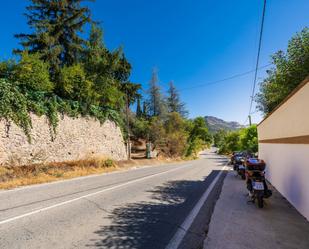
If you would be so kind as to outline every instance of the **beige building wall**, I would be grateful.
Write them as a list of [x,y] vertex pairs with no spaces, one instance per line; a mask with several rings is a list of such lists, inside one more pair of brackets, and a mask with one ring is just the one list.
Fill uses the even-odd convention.
[[309,135],[309,80],[304,86],[285,102],[275,111],[258,126],[259,130],[259,139],[262,140],[266,139],[291,137]]
[[309,82],[308,77],[279,107],[258,125],[259,149],[259,157],[265,160],[267,165],[266,170],[266,174],[267,178],[278,191],[303,215],[309,220]]

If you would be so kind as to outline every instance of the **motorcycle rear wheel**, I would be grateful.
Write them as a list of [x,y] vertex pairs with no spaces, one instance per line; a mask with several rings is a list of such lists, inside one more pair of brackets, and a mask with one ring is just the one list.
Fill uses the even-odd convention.
[[258,206],[259,208],[263,208],[264,206],[264,202],[263,197],[259,196],[260,197],[257,197]]

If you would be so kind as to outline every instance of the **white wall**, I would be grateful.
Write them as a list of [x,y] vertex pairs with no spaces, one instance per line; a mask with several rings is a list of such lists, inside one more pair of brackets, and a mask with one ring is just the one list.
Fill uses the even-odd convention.
[[259,144],[259,157],[265,160],[266,164],[266,177],[287,200],[304,216],[309,220],[309,144],[300,145],[302,144]]
[[307,78],[300,86],[285,102],[258,125],[259,151],[259,157],[265,160],[267,165],[266,170],[267,174],[267,178],[272,184],[297,210],[309,220],[309,145],[308,141],[309,129],[309,78]]

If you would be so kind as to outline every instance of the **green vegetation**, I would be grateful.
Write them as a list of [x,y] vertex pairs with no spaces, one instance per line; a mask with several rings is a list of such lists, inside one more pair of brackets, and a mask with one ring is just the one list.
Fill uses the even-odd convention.
[[[136,118],[138,117],[131,118],[131,124],[133,136],[136,138],[142,138],[152,142],[155,148],[167,156],[172,157],[195,157],[199,152],[212,144],[212,137],[209,132],[203,117],[199,117],[192,120],[185,119],[178,112],[170,112],[163,117],[157,116],[153,116],[146,118]],[[199,122],[203,119],[203,123]]]
[[260,87],[260,92],[258,93],[256,98],[259,110],[266,114],[270,113],[273,110],[309,75],[309,28],[305,27],[301,32],[296,34],[289,42],[287,52],[279,51],[272,56],[272,62],[275,67],[267,71],[267,76],[261,84]]
[[52,79],[56,79],[60,69],[64,66],[71,66],[75,64],[84,51],[84,46],[86,42],[79,34],[84,31],[84,25],[92,22],[89,8],[80,5],[85,0],[67,0],[57,1],[31,0],[32,4],[27,7],[27,13],[25,13],[28,20],[27,23],[33,32],[29,34],[20,33],[14,36],[20,39],[23,49],[16,50],[17,54],[21,51],[28,51],[31,53],[40,53],[42,59],[50,64]]
[[[103,122],[107,119],[113,120],[121,126],[125,136],[129,135],[136,139],[142,139],[152,142],[155,148],[170,157],[196,156],[199,151],[213,142],[219,148],[221,153],[230,153],[237,150],[257,151],[257,132],[255,126],[231,132],[219,131],[212,138],[203,117],[199,117],[193,120],[187,119],[188,113],[173,82],[171,81],[166,95],[161,92],[157,71],[153,71],[149,85],[149,90],[143,97],[140,92],[142,85],[133,83],[128,80],[132,69],[121,47],[111,52],[104,44],[102,28],[92,20],[89,8],[83,4],[83,0],[69,1],[71,0],[55,1],[32,0],[26,14],[31,33],[14,35],[20,40],[21,48],[14,51],[19,58],[0,62],[0,118],[6,121],[7,131],[12,122],[21,127],[31,142],[30,132],[32,127],[30,113],[38,115],[45,115],[49,120],[52,140],[57,134],[57,125],[61,116],[65,114],[71,117],[86,116],[91,116]],[[267,71],[268,77],[260,84],[260,91],[257,96],[258,108],[266,114],[270,112],[309,74],[309,29],[305,28],[291,39],[286,53],[279,51],[271,57],[275,67]],[[130,132],[124,126],[127,109],[129,116]],[[81,35],[85,30],[85,24],[92,25],[88,35]],[[136,113],[131,112],[130,107],[136,103]]]
[[186,156],[195,155],[205,147],[211,145],[213,139],[211,135],[208,130],[205,119],[202,117],[198,117],[193,120],[194,121],[189,121],[187,130],[189,131],[189,136],[187,146]]
[[[119,124],[126,137],[129,133],[133,138],[149,140],[162,153],[169,157],[194,156],[203,148],[211,144],[212,140],[203,117],[192,120],[185,119],[188,114],[176,88],[172,81],[166,97],[162,92],[158,84],[159,80],[155,69],[152,75],[148,93],[144,96],[140,95],[141,85],[130,82],[131,65],[127,60],[121,47],[111,52],[104,44],[102,27],[92,20],[89,8],[80,0],[72,1],[68,0],[56,1],[32,0],[26,14],[31,32],[27,34],[20,33],[14,36],[20,40],[21,48],[13,51],[16,55],[15,59],[0,62],[0,118],[6,121],[8,130],[12,122],[21,127],[31,143],[31,130],[32,126],[30,114],[45,115],[49,121],[52,141],[56,136],[59,119],[65,114],[71,117],[90,116],[95,118],[102,122],[109,118]],[[129,113],[130,133],[124,125],[127,109]],[[87,24],[92,26],[86,39],[87,35],[82,35]],[[135,102],[137,108],[135,114],[129,109]]]
[[235,131],[228,132],[221,130],[214,134],[214,145],[219,148],[219,153],[224,154],[230,154],[234,151],[247,151],[253,153],[257,153],[258,149],[257,128],[256,125],[252,125],[252,126]]
[[171,157],[195,157],[199,151],[211,145],[212,141],[212,137],[209,132],[205,121],[203,117],[199,117],[192,120],[186,118],[187,112],[184,104],[180,99],[179,93],[173,83],[170,83],[170,87],[165,97],[158,85],[158,78],[157,71],[154,69],[149,84],[149,89],[147,97],[143,103],[143,111],[138,97],[136,115],[131,116],[130,121],[132,129],[131,131],[134,138],[141,138],[150,141],[154,146],[158,150],[165,155]]
[[31,127],[31,120],[29,116],[28,109],[28,103],[27,99],[25,95],[21,93],[18,87],[8,82],[4,79],[0,79],[0,117],[5,119],[7,123],[8,128],[11,120],[12,121],[19,126],[22,127],[23,131],[29,136],[30,131]]
[[[258,109],[266,115],[272,111],[297,87],[309,74],[309,28],[306,27],[299,33],[292,37],[288,44],[287,52],[279,51],[271,56],[274,67],[267,71],[267,76],[260,85],[260,92],[257,94],[256,99],[258,105]],[[219,148],[219,153],[228,154],[234,151],[239,151],[244,150],[255,153],[258,149],[257,129],[254,124],[250,127],[231,132],[219,131],[214,135],[214,145]]]
[[179,94],[172,80],[169,84],[168,94],[167,101],[167,108],[169,112],[175,112],[179,113],[182,117],[187,117],[188,113],[189,112],[185,109],[185,105],[184,103],[180,101]]
[[[90,19],[90,11],[87,7],[81,6],[81,0],[75,1],[49,1],[35,0],[27,9],[28,24],[33,32],[29,34],[19,34],[15,36],[21,40],[22,49],[14,50],[19,59],[0,62],[0,94],[1,98],[0,117],[6,119],[8,128],[11,120],[23,129],[30,141],[31,120],[29,113],[48,116],[51,127],[51,138],[56,137],[56,129],[59,119],[59,114],[65,114],[73,117],[90,115],[102,122],[109,118],[121,125],[127,96],[129,106],[133,103],[141,86],[128,81],[132,69],[121,48],[111,51],[106,48],[103,41],[103,30]],[[88,40],[83,39],[79,36],[87,23],[93,23]]]

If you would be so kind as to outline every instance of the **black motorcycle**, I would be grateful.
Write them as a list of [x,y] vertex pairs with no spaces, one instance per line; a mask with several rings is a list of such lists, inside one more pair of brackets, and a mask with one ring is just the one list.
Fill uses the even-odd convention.
[[247,181],[247,188],[249,191],[249,196],[251,197],[251,201],[253,202],[257,202],[257,204],[259,208],[263,208],[264,206],[264,198],[269,198],[272,194],[271,190],[268,189],[265,178],[265,164],[263,160],[261,160],[254,158],[248,158],[245,163],[246,167]]
[[238,175],[242,178],[241,179],[245,180],[246,176],[245,175],[245,167],[244,163],[245,159],[242,159],[242,163],[238,165],[238,169],[237,171]]
[[235,155],[233,162],[234,160],[233,168],[242,179],[245,179],[245,167],[244,163],[246,158],[241,155],[237,155],[236,157]]

